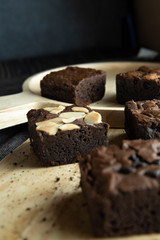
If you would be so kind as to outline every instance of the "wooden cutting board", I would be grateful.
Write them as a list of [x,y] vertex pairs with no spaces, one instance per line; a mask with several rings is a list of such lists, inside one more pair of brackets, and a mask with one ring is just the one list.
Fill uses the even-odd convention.
[[[67,103],[51,100],[45,98],[40,95],[40,80],[47,74],[52,71],[56,71],[64,68],[51,69],[34,75],[27,79],[24,83],[22,88],[24,92],[17,94],[1,97],[0,98],[0,129],[26,122],[26,114],[30,109],[35,108],[39,108],[44,107],[49,104],[60,105],[58,104],[68,105]],[[154,68],[160,67],[160,63],[133,62],[103,62],[99,63],[81,64],[76,66],[94,68],[103,70],[107,72],[107,76],[106,89],[105,95],[103,99],[97,102],[90,105],[91,108],[101,113],[104,121],[106,121],[113,127],[121,128],[124,124],[124,113],[123,115],[124,106],[117,103],[116,100],[116,96],[115,75],[120,72],[125,72],[130,70],[134,70],[143,65],[149,66]]]
[[[0,240],[50,240],[54,239],[58,240],[63,239],[94,239],[89,219],[85,200],[80,187],[80,177],[78,163],[56,167],[45,168],[40,166],[39,162],[30,148],[29,140],[28,140],[24,143],[0,162]],[[109,129],[109,137],[110,143],[120,144],[121,140],[126,137],[123,129]],[[151,235],[146,235],[129,237],[115,238],[112,240],[120,240],[124,239],[131,240],[156,240],[160,239],[160,235],[156,234]],[[107,238],[108,240],[113,238]]]

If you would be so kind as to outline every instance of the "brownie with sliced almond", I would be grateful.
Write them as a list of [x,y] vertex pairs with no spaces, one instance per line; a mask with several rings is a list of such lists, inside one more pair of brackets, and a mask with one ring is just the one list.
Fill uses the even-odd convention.
[[81,107],[74,105],[63,107],[65,106],[52,107],[48,107],[41,109],[36,110],[34,109],[29,111],[27,115],[28,119],[28,125],[31,144],[35,153],[41,161],[42,165],[46,166],[66,164],[76,162],[79,155],[84,154],[95,148],[99,146],[107,146],[108,142],[108,138],[107,135],[109,127],[107,123],[102,122],[102,116],[97,112],[93,111],[87,107]]

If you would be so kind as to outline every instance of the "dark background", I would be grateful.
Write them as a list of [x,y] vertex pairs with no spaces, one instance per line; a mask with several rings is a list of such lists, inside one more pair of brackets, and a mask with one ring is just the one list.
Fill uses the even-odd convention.
[[55,54],[62,54],[82,50],[91,50],[95,48],[103,49],[126,48],[130,47],[130,38],[127,19],[130,14],[130,6],[127,0],[66,0],[30,0],[0,0],[0,60],[9,59],[13,59]]
[[[12,94],[20,92],[22,84],[27,77],[37,72],[52,68],[66,65],[90,62],[106,61],[125,60],[137,60],[137,53],[140,47],[145,45],[145,41],[140,41],[137,31],[142,32],[137,21],[135,7],[137,7],[140,20],[145,6],[148,4],[148,14],[150,14],[150,0],[129,0],[69,0],[0,0],[0,96]],[[0,160],[2,158],[20,144],[28,138],[27,123],[17,126],[1,130],[0,133]],[[139,2],[143,3],[139,9]],[[151,47],[147,42],[146,47]],[[153,0],[152,3],[158,1]],[[154,25],[151,25],[152,30]]]

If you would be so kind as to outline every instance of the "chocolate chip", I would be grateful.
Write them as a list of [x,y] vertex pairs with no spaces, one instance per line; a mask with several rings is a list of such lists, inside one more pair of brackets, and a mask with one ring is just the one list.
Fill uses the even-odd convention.
[[160,169],[156,169],[158,170],[148,171],[144,174],[146,175],[153,178],[159,178],[160,176]]
[[137,155],[133,154],[135,155],[130,156],[129,159],[130,160],[132,161],[132,166],[136,168],[143,167],[147,165],[147,163],[143,161],[141,157]]
[[151,163],[158,165],[160,165],[160,160],[158,160],[160,159],[156,160],[153,162]]
[[133,169],[134,168],[130,167],[127,168],[124,167],[120,169],[119,172],[120,173],[127,174],[133,171]]
[[156,128],[152,129],[158,132],[160,131],[160,128],[158,127],[154,127]]
[[143,162],[138,162],[140,163],[137,163],[136,167],[135,165],[136,168],[143,167],[147,166],[147,163]]

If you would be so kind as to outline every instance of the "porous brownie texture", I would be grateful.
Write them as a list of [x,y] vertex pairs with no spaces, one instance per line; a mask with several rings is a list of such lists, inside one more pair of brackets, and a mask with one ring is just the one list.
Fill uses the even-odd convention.
[[95,102],[99,100],[103,97],[105,92],[106,75],[105,71],[88,68],[72,67],[66,67],[68,68],[58,71],[51,72],[51,73],[46,75],[40,83],[42,96],[47,97],[52,99],[75,104],[78,105],[87,105],[93,102]]
[[116,87],[117,101],[122,104],[133,99],[134,101],[145,100],[160,99],[160,69],[151,69],[147,67],[143,66],[136,71],[131,71],[124,73],[120,73],[116,75]]
[[137,138],[147,139],[160,138],[160,100],[159,100],[153,99],[155,100],[140,101],[136,101],[138,102],[132,101],[126,102],[125,107],[125,130],[127,134],[130,139],[139,139]]
[[123,236],[139,234],[160,232],[160,150],[160,140],[157,139],[147,140],[138,139],[140,140],[124,140],[121,148],[114,145],[108,147],[100,147],[91,151],[90,153],[80,157],[79,160],[81,175],[81,184],[83,192],[86,198],[91,222],[95,236],[100,237],[119,236]]
[[107,134],[109,126],[107,123],[103,123],[101,119],[101,115],[87,107],[78,107],[73,105],[66,107],[61,106],[57,107],[47,107],[43,109],[34,110],[30,110],[27,115],[28,119],[28,125],[31,144],[35,153],[38,157],[44,166],[58,165],[72,163],[77,161],[76,157],[81,154],[86,153],[92,149],[102,145],[107,146],[108,142]]

